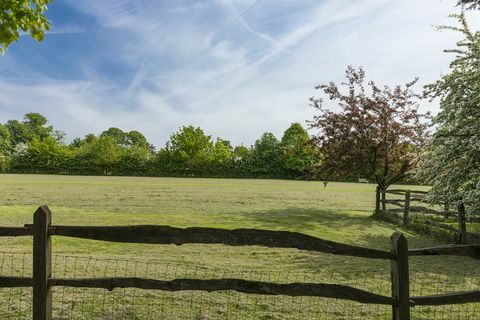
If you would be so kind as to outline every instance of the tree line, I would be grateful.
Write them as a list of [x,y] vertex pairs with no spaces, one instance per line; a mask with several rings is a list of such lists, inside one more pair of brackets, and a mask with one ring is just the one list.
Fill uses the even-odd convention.
[[[480,8],[480,0],[457,0],[461,13],[451,16],[457,20],[457,26],[442,26],[438,28],[459,32],[463,37],[456,47],[445,51],[455,55],[448,72],[437,81],[425,87],[421,94],[413,90],[416,79],[404,85],[383,86],[367,80],[363,69],[349,66],[346,71],[346,81],[338,85],[332,82],[316,86],[323,96],[310,98],[311,104],[318,112],[308,123],[310,129],[315,129],[316,133],[311,138],[300,124],[294,123],[285,132],[280,140],[270,133],[265,133],[250,147],[239,146],[233,147],[229,141],[218,138],[214,140],[198,127],[184,126],[172,135],[164,148],[157,151],[139,131],[125,132],[117,128],[111,128],[98,135],[90,134],[69,144],[64,143],[64,134],[47,125],[47,119],[38,113],[28,113],[22,121],[12,120],[0,125],[0,171],[7,172],[86,174],[150,175],[276,178],[305,178],[329,181],[346,181],[364,178],[375,181],[380,188],[387,188],[392,184],[410,179],[433,186],[426,199],[435,203],[462,204],[476,210],[480,209],[480,31],[471,31],[463,10],[476,10]],[[50,0],[35,0],[9,5],[0,14],[0,52],[19,37],[19,29],[27,31],[38,40],[43,39],[43,33],[50,26],[42,14]],[[434,117],[418,112],[421,99],[438,100],[441,111]],[[20,21],[17,16],[28,17]],[[331,102],[335,108],[328,108]]]
[[200,128],[191,125],[182,127],[172,135],[164,147],[156,150],[139,131],[131,131],[127,132],[115,127],[109,128],[98,135],[88,134],[83,138],[76,138],[70,143],[65,143],[65,134],[49,125],[46,117],[37,113],[27,113],[22,121],[10,120],[0,126],[0,168],[1,172],[27,173],[77,174],[82,175],[141,175],[166,176],[233,177],[272,178],[298,178],[305,177],[318,161],[318,151],[310,142],[310,137],[300,123],[294,123],[286,130],[280,140],[271,132],[266,132],[250,147],[232,145],[230,141],[220,138],[214,139]]

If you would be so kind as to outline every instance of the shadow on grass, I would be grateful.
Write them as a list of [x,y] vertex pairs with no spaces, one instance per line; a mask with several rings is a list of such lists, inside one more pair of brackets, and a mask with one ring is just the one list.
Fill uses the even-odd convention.
[[[246,213],[239,213],[234,216],[242,216],[243,224],[247,224],[249,227],[276,230],[282,230],[305,233],[322,238],[322,235],[341,235],[325,239],[329,240],[361,245],[369,245],[373,248],[389,248],[390,242],[390,236],[395,232],[400,232],[407,236],[411,248],[429,246],[445,243],[437,239],[416,233],[414,231],[405,229],[397,225],[383,220],[377,219],[367,212],[360,212],[333,210],[296,208],[295,206],[283,209],[261,211]],[[352,243],[352,240],[359,241],[358,243]]]
[[[407,237],[410,248],[419,248],[447,244],[430,236],[422,235],[410,230],[406,230],[395,224],[377,219],[367,213],[342,211],[296,208],[281,209],[239,214],[249,227],[276,230],[296,231],[336,242],[390,251],[390,237],[395,232],[401,232]],[[376,270],[381,269],[389,272],[389,261],[343,256],[335,256],[327,254],[312,252],[305,252],[294,262],[303,268],[317,272],[325,268],[331,270],[341,266],[346,270]],[[433,274],[442,274],[448,276],[455,276],[480,275],[480,272],[471,272],[467,270],[480,270],[480,261],[467,257],[445,256],[430,256],[428,257],[412,257],[410,265],[412,272],[425,272]]]
[[278,229],[290,229],[294,231],[303,230],[317,229],[322,226],[329,228],[339,228],[355,226],[361,231],[372,227],[372,225],[386,225],[386,223],[374,219],[366,213],[364,214],[357,214],[339,211],[318,209],[309,209],[290,207],[284,209],[260,211],[248,213],[238,213],[237,216],[240,215],[256,224],[265,228]]

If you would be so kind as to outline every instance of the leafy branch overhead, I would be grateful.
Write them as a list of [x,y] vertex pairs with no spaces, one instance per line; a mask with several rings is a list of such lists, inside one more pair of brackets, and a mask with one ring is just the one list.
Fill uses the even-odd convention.
[[470,9],[476,9],[480,8],[480,0],[458,0],[457,4],[459,5],[463,5],[465,8]]
[[424,120],[428,119],[429,115],[418,113],[418,101],[421,97],[411,90],[417,79],[403,86],[395,86],[394,88],[377,86],[373,81],[366,83],[364,70],[349,66],[346,71],[346,81],[339,86],[332,82],[316,86],[316,89],[321,90],[331,101],[335,101],[340,111],[336,112],[326,107],[323,98],[310,98],[313,107],[320,112],[309,124],[311,129],[317,129],[318,133],[314,137],[313,141],[319,148],[324,160],[318,169],[322,178],[335,181],[356,178],[368,178],[376,181],[380,187],[386,188],[393,183],[405,178],[407,172],[415,166],[419,150],[427,138],[427,125]]
[[3,54],[10,44],[19,40],[21,33],[29,33],[36,41],[42,41],[44,37],[44,33],[50,29],[50,24],[44,14],[47,9],[47,6],[52,0],[2,0],[0,3],[0,52]]

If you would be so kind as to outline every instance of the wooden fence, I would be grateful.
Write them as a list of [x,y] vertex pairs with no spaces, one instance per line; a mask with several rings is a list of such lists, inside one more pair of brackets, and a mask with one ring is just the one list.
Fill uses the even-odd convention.
[[[52,316],[52,286],[114,289],[120,287],[173,291],[191,290],[212,291],[232,290],[252,294],[320,297],[350,300],[365,304],[392,305],[393,319],[400,320],[410,319],[410,309],[416,305],[431,306],[480,302],[480,291],[458,292],[427,296],[410,296],[409,285],[409,256],[452,255],[480,258],[480,245],[444,246],[409,250],[407,240],[402,234],[394,233],[391,238],[391,251],[384,251],[338,243],[295,232],[250,229],[184,228],[149,225],[119,226],[66,226],[52,225],[52,214],[47,206],[42,206],[34,214],[33,224],[22,227],[0,227],[0,236],[14,237],[19,236],[33,236],[33,277],[0,276],[0,288],[19,287],[33,287],[33,320],[50,320]],[[245,246],[254,245],[277,248],[291,248],[328,253],[338,255],[390,260],[392,292],[391,296],[384,296],[341,284],[307,283],[294,283],[282,284],[229,278],[219,279],[174,279],[169,281],[134,277],[83,278],[51,278],[52,236],[62,236],[87,239],[118,242],[183,245],[188,243],[221,244],[232,246]]]
[[[383,212],[387,211],[386,205],[389,204],[398,207],[397,209],[389,210],[395,212],[401,212],[404,227],[408,225],[410,221],[410,213],[420,213],[428,215],[443,217],[445,219],[453,217],[456,217],[458,228],[444,223],[440,223],[432,220],[426,220],[425,224],[430,226],[447,230],[458,234],[459,243],[463,244],[467,243],[467,239],[475,241],[480,241],[480,234],[468,232],[466,222],[480,223],[480,217],[467,217],[464,205],[460,204],[456,209],[456,211],[451,211],[447,205],[443,204],[443,210],[435,210],[426,206],[421,204],[427,193],[426,191],[396,189],[388,190],[382,190],[377,187],[376,192],[376,212],[383,211]],[[403,196],[403,199],[387,199],[387,194],[398,195]]]

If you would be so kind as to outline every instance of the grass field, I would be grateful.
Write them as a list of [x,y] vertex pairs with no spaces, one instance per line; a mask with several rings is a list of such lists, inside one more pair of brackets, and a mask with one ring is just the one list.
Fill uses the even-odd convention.
[[[331,183],[326,186],[319,182],[262,180],[52,176],[36,175],[0,175],[0,226],[18,226],[32,222],[32,214],[39,205],[46,204],[53,210],[53,224],[86,225],[161,224],[181,227],[196,226],[231,228],[255,228],[296,231],[335,241],[381,249],[389,249],[389,238],[394,231],[405,232],[411,248],[440,244],[437,240],[415,234],[371,217],[374,206],[374,184]],[[179,246],[122,244],[54,237],[53,248],[55,256],[54,274],[82,276],[121,275],[146,275],[150,277],[222,277],[226,275],[254,279],[285,281],[313,281],[349,284],[378,293],[389,294],[389,262],[289,250],[252,247],[230,247],[218,245],[189,245]],[[389,319],[389,308],[323,299],[268,297],[255,297],[234,293],[178,293],[172,294],[116,289],[112,294],[97,290],[75,290],[56,288],[54,293],[57,319],[121,318],[132,319],[214,319],[221,318],[279,319],[292,318],[345,319]],[[446,291],[476,289],[480,288],[480,262],[469,258],[443,257],[411,258],[412,294],[442,293]],[[31,238],[8,238],[1,241],[0,271],[5,274],[29,273],[28,265],[31,251]],[[420,319],[462,319],[474,319],[480,311],[478,303],[460,307],[415,308],[415,317]],[[28,291],[0,290],[0,298],[8,301],[2,304],[13,320],[28,303]],[[18,306],[18,300],[26,304]]]

